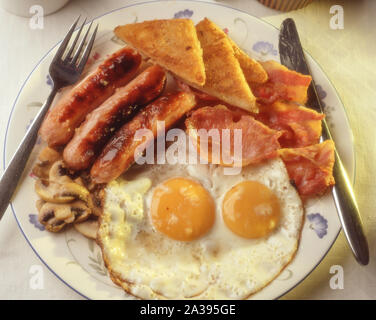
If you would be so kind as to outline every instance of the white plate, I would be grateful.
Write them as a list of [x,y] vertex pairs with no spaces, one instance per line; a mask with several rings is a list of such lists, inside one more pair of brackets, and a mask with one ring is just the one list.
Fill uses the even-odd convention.
[[[112,283],[103,264],[99,248],[94,242],[83,237],[73,229],[57,234],[48,233],[37,221],[37,212],[35,206],[36,197],[33,186],[34,180],[30,173],[31,166],[41,145],[37,145],[32,155],[17,193],[11,206],[14,215],[27,241],[38,256],[54,274],[74,290],[83,296],[92,299],[131,298]],[[278,46],[278,29],[244,12],[217,4],[194,1],[158,1],[133,5],[110,12],[96,19],[101,24],[90,63],[99,62],[105,55],[114,51],[120,46],[112,32],[113,28],[117,25],[159,18],[188,17],[197,22],[207,16],[227,30],[232,38],[253,57],[262,60],[274,59],[279,61]],[[324,257],[336,239],[341,228],[331,196],[329,194],[323,197],[311,200],[306,207],[306,216],[300,244],[296,257],[278,277],[269,285],[250,298],[256,299],[275,299],[286,293],[306,277]],[[7,128],[4,150],[4,168],[10,159],[36,113],[49,93],[51,82],[48,76],[48,67],[56,50],[56,46],[44,56],[26,80],[14,104]],[[334,88],[318,64],[308,55],[308,59],[315,81],[319,86],[318,90],[326,106],[327,117],[331,126],[338,150],[351,177],[353,177],[355,162],[352,133],[342,104]]]

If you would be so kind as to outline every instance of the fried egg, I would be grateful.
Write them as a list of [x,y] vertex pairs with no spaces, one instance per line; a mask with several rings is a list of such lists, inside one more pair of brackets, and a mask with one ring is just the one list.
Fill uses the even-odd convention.
[[273,159],[256,166],[244,167],[239,175],[226,175],[222,166],[208,164],[188,165],[135,165],[121,177],[107,185],[105,205],[98,234],[98,239],[106,265],[114,282],[130,294],[143,299],[245,299],[270,283],[292,259],[297,249],[303,220],[303,206],[297,192],[291,185],[283,162],[279,159]]

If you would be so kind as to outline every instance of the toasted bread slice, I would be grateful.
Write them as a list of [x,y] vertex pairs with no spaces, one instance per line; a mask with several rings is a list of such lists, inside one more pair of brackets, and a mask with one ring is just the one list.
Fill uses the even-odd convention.
[[234,51],[228,38],[219,36],[217,32],[213,32],[212,28],[207,28],[208,23],[199,23],[196,27],[197,35],[202,47],[206,74],[206,82],[204,86],[200,87],[195,87],[204,92],[216,97],[223,101],[251,112],[259,112],[256,104],[256,100],[249,87],[239,63],[234,54]]
[[246,79],[249,84],[254,83],[259,83],[257,84],[265,83],[268,79],[268,75],[259,62],[251,58],[242,50],[237,46],[233,40],[229,38],[230,42],[232,45],[235,55],[238,60],[243,72]]
[[240,49],[232,39],[225,34],[222,29],[209,19],[205,18],[196,26],[197,29],[204,31],[205,34],[202,39],[205,43],[217,41],[221,39],[226,38],[229,40],[234,51],[235,57],[237,58],[242,69],[245,77],[248,83],[263,83],[267,81],[268,77],[266,72],[263,68],[262,65],[255,60],[249,57],[244,51]]
[[154,20],[120,26],[116,27],[114,31],[117,36],[139,51],[153,60],[158,64],[185,80],[200,86],[204,85],[205,81],[205,69],[202,55],[202,51],[193,22],[189,19],[172,19],[168,20]]

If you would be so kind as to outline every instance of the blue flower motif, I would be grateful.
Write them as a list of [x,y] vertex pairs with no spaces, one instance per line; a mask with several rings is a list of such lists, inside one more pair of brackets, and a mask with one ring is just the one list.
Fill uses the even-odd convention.
[[29,222],[35,226],[35,227],[41,231],[44,231],[45,229],[45,227],[41,224],[40,223],[38,220],[38,218],[36,214],[29,214]]
[[318,237],[321,239],[327,234],[328,225],[328,221],[321,215],[318,213],[314,213],[312,214],[308,214],[307,217],[310,223],[309,228],[315,231]]
[[323,107],[325,107],[325,102],[322,100],[327,96],[327,92],[320,86],[322,85],[317,85],[316,83],[316,90],[319,97],[321,101]]
[[53,87],[53,83],[52,79],[49,74],[47,74],[46,79],[46,84],[50,86],[52,88]]
[[269,42],[262,41],[258,41],[253,45],[252,49],[257,52],[263,55],[269,55],[267,54],[277,55],[278,53],[279,52],[275,49],[273,44]]
[[174,17],[175,19],[180,18],[188,18],[192,17],[192,16],[194,12],[192,10],[186,9],[181,11],[180,11],[174,14]]

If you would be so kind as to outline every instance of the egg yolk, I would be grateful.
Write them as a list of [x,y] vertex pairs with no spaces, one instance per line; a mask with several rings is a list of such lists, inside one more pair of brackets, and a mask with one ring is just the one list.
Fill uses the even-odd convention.
[[213,200],[208,191],[200,184],[191,180],[183,178],[174,178],[166,181],[157,186],[153,194],[151,206],[151,212],[152,222],[155,228],[160,232],[175,240],[186,241],[190,241],[199,238],[208,232],[213,225],[215,217],[215,205]]
[[226,193],[222,205],[222,213],[224,221],[227,226],[231,231],[240,236],[246,238],[259,238],[268,235],[271,231],[275,229],[279,222],[280,218],[280,207],[278,199],[272,191],[264,185],[255,181],[245,181],[236,185]]

